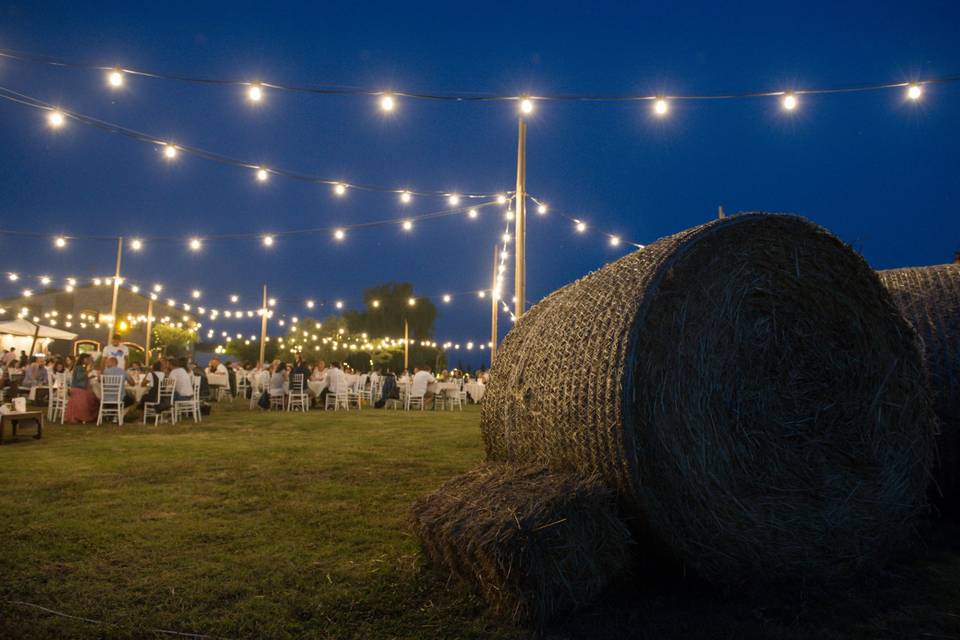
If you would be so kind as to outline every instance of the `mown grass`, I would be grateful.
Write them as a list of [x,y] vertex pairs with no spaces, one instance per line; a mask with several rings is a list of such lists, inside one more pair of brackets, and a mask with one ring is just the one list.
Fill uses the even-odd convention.
[[[450,477],[479,463],[483,457],[477,410],[410,415],[388,411],[293,414],[249,412],[239,404],[231,408],[217,406],[213,417],[196,426],[49,426],[43,440],[24,439],[0,449],[0,601],[0,638],[155,638],[149,627],[235,638],[520,638],[530,632],[486,619],[481,602],[425,566],[407,520],[411,501]],[[795,638],[960,637],[960,555],[954,530],[940,528],[935,543],[896,564],[873,589],[840,597],[769,601],[717,593],[686,579],[646,581],[638,574],[617,585],[598,607],[560,621],[546,633],[554,637],[755,637]],[[78,616],[107,621],[107,625],[64,619],[8,601],[30,602]]]

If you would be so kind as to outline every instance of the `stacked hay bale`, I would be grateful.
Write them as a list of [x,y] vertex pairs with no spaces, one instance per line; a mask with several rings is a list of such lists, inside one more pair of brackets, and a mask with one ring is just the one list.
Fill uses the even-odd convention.
[[934,467],[934,475],[937,485],[932,493],[943,511],[955,513],[960,511],[960,403],[960,264],[941,265],[880,271],[878,275],[907,319],[913,326],[924,344],[925,358],[934,397],[934,406],[941,423],[941,429],[938,439],[938,454]]
[[626,566],[631,533],[617,516],[614,493],[597,478],[552,472],[538,465],[487,464],[451,480],[434,493],[415,502],[413,509],[415,527],[432,562],[445,567],[465,583],[476,585],[497,616],[541,625],[556,613],[572,610],[593,599]]
[[501,345],[482,409],[482,428],[490,461],[542,464],[560,471],[600,476],[619,496],[620,504],[637,529],[651,530],[703,576],[717,582],[827,582],[846,579],[878,566],[909,530],[911,520],[924,503],[934,423],[918,340],[873,271],[852,249],[818,226],[795,216],[748,214],[722,219],[664,238],[550,295],[522,317]]

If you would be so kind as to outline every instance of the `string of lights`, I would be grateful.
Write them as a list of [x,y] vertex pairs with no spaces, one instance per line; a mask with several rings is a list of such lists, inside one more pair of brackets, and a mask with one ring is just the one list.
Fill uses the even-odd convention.
[[122,88],[128,76],[181,82],[202,85],[236,87],[244,90],[249,101],[258,104],[265,99],[268,91],[273,91],[333,96],[354,96],[375,98],[383,111],[392,112],[397,108],[399,99],[457,102],[517,102],[524,113],[533,112],[533,102],[582,102],[599,103],[652,102],[655,114],[664,115],[669,111],[668,101],[710,101],[776,97],[782,99],[784,107],[791,111],[797,104],[797,96],[854,93],[906,88],[908,97],[918,100],[925,85],[944,84],[960,81],[960,74],[941,75],[907,80],[856,83],[842,85],[801,87],[789,89],[768,89],[711,93],[667,94],[615,94],[571,93],[514,95],[479,92],[449,92],[375,89],[341,84],[303,85],[256,79],[226,79],[167,73],[119,65],[106,65],[89,63],[7,49],[0,49],[0,57],[23,62],[64,68],[94,71],[104,74],[107,86],[115,90]]
[[395,194],[403,205],[411,204],[413,197],[445,197],[452,208],[458,206],[462,199],[489,199],[505,194],[491,193],[462,193],[444,190],[423,190],[404,188],[385,187],[311,175],[236,158],[177,141],[162,138],[88,115],[66,109],[0,85],[0,99],[45,112],[48,125],[53,129],[61,129],[71,120],[108,133],[119,135],[129,139],[150,145],[159,150],[164,160],[170,162],[177,160],[182,153],[224,165],[252,171],[257,182],[266,183],[271,177],[276,176],[303,182],[330,186],[334,195],[339,198],[345,197],[350,190]]

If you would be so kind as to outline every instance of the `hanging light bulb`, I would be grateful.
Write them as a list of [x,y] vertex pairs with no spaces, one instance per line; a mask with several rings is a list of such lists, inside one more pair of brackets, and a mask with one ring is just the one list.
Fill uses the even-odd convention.
[[269,173],[267,169],[263,167],[259,167],[256,173],[257,180],[261,182],[265,182],[269,177]]
[[403,230],[407,231],[411,231],[413,227],[413,222],[410,220],[404,220],[402,224],[402,226]]
[[342,309],[343,307],[343,302],[341,301],[336,301],[335,306],[338,309]]
[[143,248],[143,243],[141,239],[133,238],[130,243],[130,248],[134,251],[139,251]]
[[274,237],[271,235],[264,235],[262,238],[262,243],[265,247],[269,247],[273,246],[274,242]]
[[231,303],[237,303],[239,300],[239,296],[235,294],[230,295],[230,299]]
[[118,88],[122,86],[124,81],[124,77],[122,71],[118,68],[113,70],[108,74],[107,79],[110,86],[114,88]]
[[160,284],[154,284],[153,287],[153,291],[157,293],[161,292],[163,290],[163,286]]
[[508,233],[504,233],[502,237],[503,242],[505,243],[509,243],[511,238],[510,234]]
[[478,212],[475,208],[471,208],[468,212],[468,217],[472,219],[476,219],[478,216]]
[[194,238],[190,239],[189,244],[189,248],[193,251],[199,251],[202,247],[202,241],[198,238]]
[[798,105],[798,101],[796,96],[791,93],[787,93],[782,100],[782,106],[785,110],[790,111],[795,110]]
[[9,273],[8,275],[8,279],[12,282],[16,282],[19,278],[18,274],[14,273]]
[[372,299],[371,304],[374,308],[379,308],[380,304],[380,301],[378,300],[373,300]]
[[67,243],[66,238],[62,236],[59,236],[55,238],[54,243],[57,248],[63,248],[65,247]]
[[344,196],[347,190],[347,186],[343,183],[336,183],[333,188],[335,195],[340,196]]
[[451,299],[451,295],[447,294],[444,294],[442,298],[443,302],[446,303],[450,303],[452,298]]
[[587,226],[585,222],[581,221],[577,221],[576,224],[576,231],[582,233],[586,231]]
[[546,204],[540,203],[537,209],[537,213],[540,215],[544,215],[548,212],[548,208]]
[[448,201],[451,206],[455,206],[459,205],[460,201],[460,197],[459,195],[454,193],[455,194],[450,194],[448,197]]
[[664,98],[660,98],[654,101],[654,110],[655,114],[659,116],[663,116],[667,114],[669,107],[668,103]]
[[48,124],[53,128],[58,128],[62,127],[65,123],[66,119],[64,113],[58,110],[53,110],[48,113],[47,118]]
[[505,218],[507,221],[511,221],[514,219],[515,215],[512,209],[508,209],[505,213]]
[[165,143],[163,146],[163,153],[165,158],[169,160],[176,158],[178,152],[176,146],[171,143]]
[[261,101],[263,97],[263,91],[261,85],[258,83],[253,83],[248,89],[247,93],[248,99],[252,102],[257,103]]
[[412,297],[408,299],[408,306],[410,306],[412,307],[416,305],[416,299]]
[[191,294],[194,299],[197,299],[201,297],[201,291],[194,289]]
[[400,193],[400,201],[404,204],[408,204],[412,201],[412,196],[410,192],[405,190]]
[[503,194],[499,194],[496,200],[498,204],[503,205],[507,203],[507,197]]
[[619,246],[619,245],[621,241],[619,237],[617,236],[610,236],[609,240],[609,244],[614,247]]
[[390,94],[384,94],[380,99],[380,108],[385,112],[392,112],[396,105],[394,97]]
[[334,233],[334,238],[339,241],[342,241],[345,237],[345,231],[342,229],[337,229]]
[[40,279],[42,285],[46,286],[50,284],[51,280],[51,278],[47,276],[42,276]]
[[520,111],[524,114],[531,114],[534,110],[534,104],[532,99],[528,98],[523,98],[520,102]]
[[482,290],[478,292],[478,297],[481,298],[485,298],[486,294],[486,292]]
[[917,84],[909,84],[907,90],[907,98],[914,101],[919,100],[922,96],[923,90],[921,85]]
[[314,301],[312,300],[307,300],[306,303],[306,307],[310,309],[313,309],[315,305]]

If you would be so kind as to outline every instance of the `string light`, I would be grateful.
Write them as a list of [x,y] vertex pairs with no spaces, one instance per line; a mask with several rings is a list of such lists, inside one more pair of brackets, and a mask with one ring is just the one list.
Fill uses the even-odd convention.
[[416,299],[411,297],[411,298],[408,299],[408,306],[410,306],[412,307],[416,305]]
[[159,293],[163,291],[163,286],[160,284],[154,284],[153,286],[153,290],[155,293]]
[[62,236],[58,236],[57,238],[56,236],[54,243],[57,248],[63,248],[65,247],[67,243],[66,238]]
[[130,243],[130,248],[134,251],[139,251],[143,248],[143,243],[141,239],[133,238]]
[[202,241],[198,238],[192,238],[189,242],[189,248],[193,251],[199,251],[202,247]]
[[314,301],[312,300],[307,300],[306,303],[306,307],[310,309],[313,309],[315,305]]
[[582,233],[586,231],[587,227],[586,223],[582,221],[577,221],[576,224],[576,231]]
[[197,299],[201,297],[201,291],[195,289],[191,292],[191,296],[195,299]]
[[659,116],[664,116],[668,112],[669,108],[668,102],[662,98],[658,98],[654,103],[654,112]]
[[269,177],[269,171],[265,168],[261,167],[257,169],[256,176],[259,182],[265,182]]
[[9,273],[8,275],[8,279],[12,282],[16,282],[19,278],[18,274],[16,273]]
[[621,241],[619,237],[617,236],[610,236],[609,241],[610,245],[615,247],[619,245]]
[[412,201],[412,196],[409,191],[405,190],[400,193],[400,201],[404,204],[408,204]]
[[403,231],[404,230],[410,232],[413,228],[413,224],[411,220],[404,220],[402,224]]
[[507,203],[507,197],[503,194],[498,194],[496,200],[497,204],[503,205]]
[[51,283],[51,279],[47,276],[43,276],[42,278],[41,276],[41,284],[45,286],[49,285]]
[[525,114],[531,114],[534,110],[534,105],[533,101],[529,98],[523,98],[520,102],[520,111]]
[[336,195],[341,197],[345,195],[347,190],[347,186],[343,183],[336,183],[333,188],[335,195]]
[[448,203],[452,206],[458,206],[460,203],[460,196],[457,194],[450,194],[448,197]]
[[395,107],[395,100],[393,96],[389,94],[386,94],[381,97],[380,102],[380,106],[383,111],[388,112],[392,112]]
[[508,209],[505,213],[505,219],[508,221],[513,221],[515,215],[512,209]]
[[796,96],[791,93],[787,93],[782,100],[782,106],[785,110],[789,111],[793,111],[798,105],[798,101]]
[[336,229],[334,233],[334,238],[339,241],[340,241],[344,240],[345,236],[345,231],[342,229]]
[[118,88],[122,86],[124,81],[124,77],[122,71],[118,69],[115,69],[108,74],[108,84],[113,88]]
[[272,247],[274,244],[274,237],[271,235],[264,235],[262,239],[262,244],[267,247]]
[[230,299],[231,303],[237,303],[239,300],[239,296],[235,294],[230,295]]
[[56,129],[62,127],[65,123],[65,117],[62,111],[56,110],[51,110],[47,117],[48,122],[51,127]]
[[540,215],[544,215],[548,212],[548,208],[546,204],[544,204],[540,203],[537,209],[537,213]]
[[372,300],[371,303],[372,307],[377,308],[379,308],[380,304],[380,301],[378,300]]
[[163,153],[165,158],[169,160],[175,159],[177,155],[177,149],[175,145],[171,143],[167,143],[163,145]]
[[485,298],[486,294],[486,292],[482,290],[478,292],[478,297],[481,298]]
[[907,97],[911,100],[915,101],[920,99],[922,95],[923,91],[922,86],[918,84],[910,84],[907,89]]
[[450,303],[452,298],[451,297],[449,294],[444,294],[442,298],[443,302],[446,303]]
[[475,208],[471,208],[468,212],[468,217],[472,219],[476,219],[478,216],[478,212]]
[[261,101],[263,97],[263,91],[261,85],[258,83],[253,83],[249,88],[247,92],[247,96],[251,102],[257,103]]
[[338,300],[338,301],[335,302],[335,307],[338,309],[342,309],[343,307],[343,302]]

